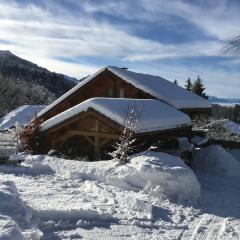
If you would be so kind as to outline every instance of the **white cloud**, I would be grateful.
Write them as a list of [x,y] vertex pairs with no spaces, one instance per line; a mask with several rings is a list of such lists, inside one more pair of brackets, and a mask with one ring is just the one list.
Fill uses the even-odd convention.
[[163,0],[131,0],[133,1],[123,0],[120,2],[116,0],[107,0],[100,6],[98,2],[82,0],[79,4],[84,8],[86,12],[90,13],[103,12],[103,13],[115,16],[120,16],[126,19],[147,21],[155,23],[160,22],[167,25],[174,25],[169,16],[172,16],[181,18],[201,29],[204,33],[225,41],[230,39],[235,35],[239,34],[240,28],[240,19],[239,10],[240,4],[234,1],[223,0],[195,1],[173,0],[169,1]]
[[[99,2],[70,0],[69,1],[79,5],[79,14],[72,14],[71,10],[63,8],[58,1],[43,1],[49,7],[43,8],[33,4],[26,4],[22,5],[11,0],[7,1],[3,0],[0,3],[0,37],[5,43],[0,45],[0,49],[8,49],[20,56],[36,63],[53,71],[60,72],[74,76],[78,78],[93,73],[101,66],[73,63],[57,60],[60,57],[64,58],[91,56],[101,57],[128,62],[129,65],[140,66],[143,62],[145,67],[139,69],[157,74],[172,79],[176,78],[183,79],[187,76],[201,75],[207,82],[207,86],[211,94],[223,96],[225,94],[237,96],[239,87],[237,74],[227,73],[223,70],[211,68],[205,69],[199,67],[195,69],[185,66],[177,66],[169,67],[159,64],[155,67],[151,67],[151,62],[165,58],[174,58],[198,56],[217,56],[226,39],[232,36],[240,23],[240,17],[235,9],[226,5],[225,1],[219,0],[213,9],[179,0],[172,0],[167,2],[162,0],[149,0],[117,1],[109,0],[100,6]],[[163,24],[174,25],[170,16],[180,17],[200,28],[206,34],[214,37],[206,41],[201,40],[189,43],[168,44],[142,37],[135,36],[131,30],[125,31],[123,26],[104,20],[95,20],[91,14],[99,12],[125,18],[129,20],[149,21],[153,24],[159,21]],[[231,78],[236,87],[225,86],[226,80]]]
[[0,39],[13,42],[20,49],[26,53],[34,51],[36,55],[52,58],[54,57],[85,56],[104,56],[118,58],[123,60],[136,61],[154,60],[169,57],[211,55],[216,55],[221,44],[216,41],[196,42],[189,46],[188,44],[175,44],[177,45],[164,44],[159,42],[138,37],[119,29],[107,22],[99,22],[88,16],[81,17],[61,16],[56,16],[52,13],[39,7],[32,5],[27,5],[23,8],[21,5],[13,4],[6,4],[0,4],[0,11],[6,8],[5,14],[0,15]]

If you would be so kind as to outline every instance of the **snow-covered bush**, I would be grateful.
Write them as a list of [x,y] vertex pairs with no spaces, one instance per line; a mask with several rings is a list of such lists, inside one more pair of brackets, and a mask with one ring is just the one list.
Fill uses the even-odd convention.
[[192,120],[193,124],[193,129],[198,130],[196,129],[206,130],[207,137],[210,139],[219,140],[240,142],[240,125],[231,121],[227,119],[219,119],[203,117],[198,117]]
[[196,152],[194,157],[193,164],[194,169],[201,170],[207,172],[216,174],[221,175],[240,176],[240,163],[229,153],[223,148],[221,146],[217,145],[211,145]]

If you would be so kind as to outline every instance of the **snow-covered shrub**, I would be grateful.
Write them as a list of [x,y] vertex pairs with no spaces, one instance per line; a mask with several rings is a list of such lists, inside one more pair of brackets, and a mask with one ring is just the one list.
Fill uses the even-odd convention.
[[196,152],[194,157],[193,164],[194,169],[201,170],[207,172],[216,174],[221,175],[240,176],[240,163],[229,153],[223,148],[221,146],[217,145],[211,145]]
[[227,119],[219,119],[203,117],[196,117],[196,118],[192,120],[193,124],[193,130],[199,130],[197,129],[205,130],[208,138],[211,139],[217,140],[232,141],[240,142],[240,125],[231,121]]

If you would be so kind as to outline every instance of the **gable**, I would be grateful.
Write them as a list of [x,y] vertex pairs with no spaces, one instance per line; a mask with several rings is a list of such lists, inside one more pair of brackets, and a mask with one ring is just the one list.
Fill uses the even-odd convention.
[[[131,84],[125,81],[114,74],[107,69],[101,72],[89,81],[74,90],[74,88],[60,98],[56,100],[53,104],[49,105],[48,107],[38,114],[38,116],[42,117],[46,120],[84,101],[91,98],[100,97],[104,97],[117,98],[121,97],[128,98],[153,99],[154,97],[137,88]],[[122,92],[123,96],[120,96]]]
[[47,119],[79,103],[91,98],[98,97],[120,97],[120,89],[124,89],[125,97],[131,98],[154,99],[158,99],[178,109],[184,110],[189,109],[208,109],[212,106],[208,101],[172,83],[167,80],[160,77],[141,73],[137,73],[119,68],[110,66],[100,69],[99,71],[85,79],[76,86],[61,97],[51,104],[38,114],[38,116]]

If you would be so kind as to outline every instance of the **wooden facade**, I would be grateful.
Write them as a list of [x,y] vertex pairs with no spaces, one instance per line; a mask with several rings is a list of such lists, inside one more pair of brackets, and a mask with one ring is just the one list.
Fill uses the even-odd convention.
[[152,96],[150,94],[146,93],[140,89],[137,88],[123,80],[106,69],[98,75],[93,79],[84,85],[72,94],[70,95],[61,102],[40,117],[46,120],[74,106],[88,99],[96,97],[100,97],[119,98],[119,97],[126,98],[150,99],[156,99]]
[[[113,150],[113,144],[120,138],[122,127],[118,124],[95,110],[91,108],[87,111],[79,114],[41,133],[41,139],[43,139],[42,145],[43,153],[47,153],[49,150],[53,149],[68,155],[83,157],[87,157],[89,160],[106,159],[109,152]],[[164,138],[175,136],[185,136],[191,132],[191,127],[185,127],[183,128],[172,129],[156,132],[151,132],[136,134],[137,144],[144,144],[146,148],[158,140]]]

